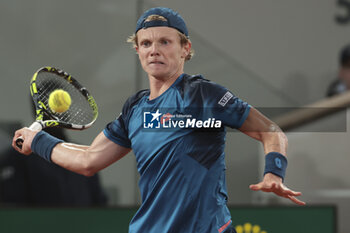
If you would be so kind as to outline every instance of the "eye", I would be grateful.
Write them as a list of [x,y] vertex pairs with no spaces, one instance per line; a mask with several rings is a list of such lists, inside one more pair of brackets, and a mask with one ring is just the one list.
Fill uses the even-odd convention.
[[142,41],[141,44],[141,46],[145,47],[149,47],[151,43],[149,42],[151,41]]
[[164,46],[165,45],[169,44],[169,41],[167,40],[161,40],[161,42]]

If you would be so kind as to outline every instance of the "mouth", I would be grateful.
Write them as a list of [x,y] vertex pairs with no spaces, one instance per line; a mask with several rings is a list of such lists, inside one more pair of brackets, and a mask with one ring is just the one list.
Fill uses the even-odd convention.
[[152,61],[148,64],[155,64],[160,65],[158,64],[163,65],[164,65],[164,63],[160,61]]

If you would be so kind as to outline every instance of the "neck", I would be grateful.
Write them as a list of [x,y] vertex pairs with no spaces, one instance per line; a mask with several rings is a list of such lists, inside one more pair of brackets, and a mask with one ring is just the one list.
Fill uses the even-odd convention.
[[165,92],[179,77],[183,72],[179,72],[167,78],[165,78],[163,79],[148,75],[150,87],[150,93],[149,100],[155,99],[156,98]]

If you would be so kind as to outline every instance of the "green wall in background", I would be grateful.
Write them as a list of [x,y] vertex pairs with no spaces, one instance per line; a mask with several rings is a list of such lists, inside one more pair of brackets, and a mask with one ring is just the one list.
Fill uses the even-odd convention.
[[[23,232],[34,233],[93,233],[128,233],[128,224],[133,215],[136,211],[136,208],[0,208],[0,233],[19,233]],[[230,208],[234,226],[247,224],[252,226],[258,225],[263,232],[270,233],[336,233],[336,209],[332,206],[287,207],[261,207],[239,206],[234,206]]]

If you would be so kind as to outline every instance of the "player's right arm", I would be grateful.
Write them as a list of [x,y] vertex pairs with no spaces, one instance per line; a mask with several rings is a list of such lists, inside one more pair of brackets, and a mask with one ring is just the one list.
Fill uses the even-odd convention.
[[[127,154],[131,149],[119,145],[113,142],[106,137],[102,131],[94,140],[90,146],[86,146],[69,143],[58,143],[53,149],[51,155],[51,161],[56,164],[66,169],[87,176],[91,176],[102,169],[117,161]],[[12,144],[15,149],[21,153],[28,155],[31,153],[31,143],[37,132],[24,127],[23,129],[16,131]],[[20,149],[16,146],[15,142],[19,135],[23,137],[24,141],[22,149]]]
[[129,148],[123,147],[113,142],[106,137],[102,131],[94,140],[90,146],[83,146],[75,144],[67,143],[61,143],[56,146],[53,150],[51,158],[52,162],[71,171],[87,176],[92,176],[97,172],[117,161],[126,155],[126,154],[132,150]]

